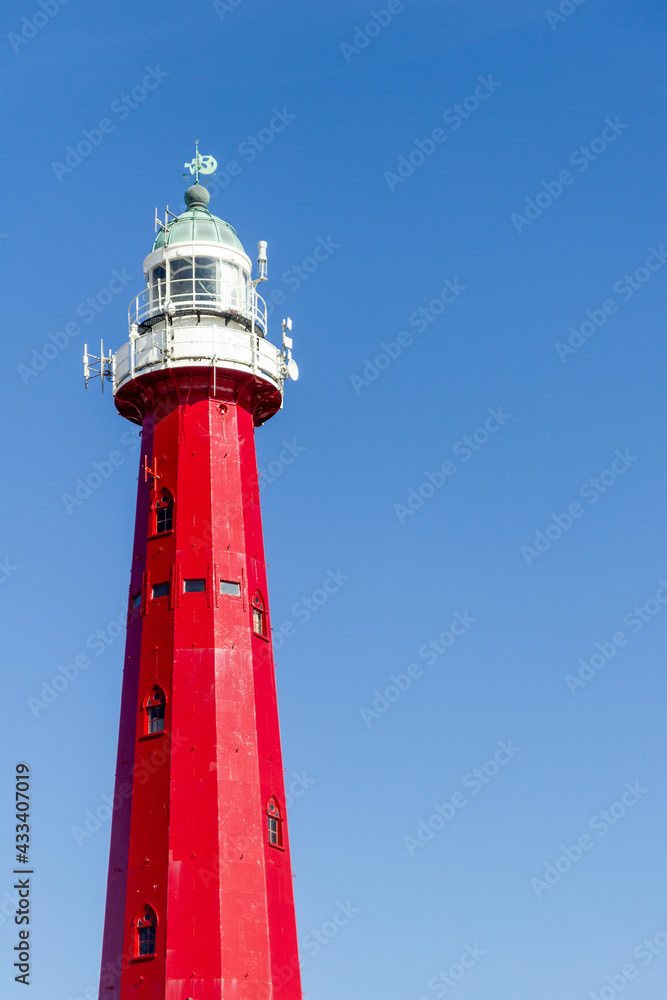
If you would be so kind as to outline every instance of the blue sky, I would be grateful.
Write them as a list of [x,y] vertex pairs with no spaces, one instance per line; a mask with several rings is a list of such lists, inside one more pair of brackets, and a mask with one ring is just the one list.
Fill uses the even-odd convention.
[[[127,596],[138,453],[135,429],[115,415],[111,394],[83,388],[80,359],[85,341],[118,348],[127,338],[126,305],[142,288],[142,261],[152,245],[154,208],[182,211],[183,171],[196,139],[220,164],[210,208],[233,225],[252,258],[257,239],[269,241],[268,297],[282,291],[271,318],[274,341],[283,315],[291,315],[300,381],[288,386],[285,408],[257,433],[273,630],[286,626],[276,657],[305,996],[312,998],[518,997],[653,1000],[667,984],[664,743],[666,599],[664,348],[666,282],[664,5],[654,2],[501,0],[357,2],[118,3],[6,4],[2,12],[5,156],[0,246],[4,278],[4,508],[0,594],[5,620],[0,793],[11,807],[15,763],[28,760],[33,774],[34,902],[32,1000],[78,1000],[97,985],[110,821],[79,842],[73,833],[112,793],[123,649],[116,624]],[[0,979],[3,997],[24,996],[13,980],[12,814],[0,809]],[[65,498],[114,452],[121,454],[108,477],[77,505]],[[36,709],[44,688],[79,656],[89,661],[49,705]],[[319,605],[322,584],[334,577],[339,588]]]

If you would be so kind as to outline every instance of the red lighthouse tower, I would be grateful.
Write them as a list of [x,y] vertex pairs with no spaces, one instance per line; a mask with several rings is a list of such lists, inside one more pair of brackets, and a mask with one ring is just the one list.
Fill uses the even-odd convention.
[[[253,428],[280,409],[285,378],[297,375],[284,322],[282,351],[266,340],[266,308],[255,287],[266,275],[265,243],[259,243],[258,278],[251,280],[251,262],[231,226],[208,212],[209,193],[198,182],[204,159],[197,156],[190,167],[197,180],[185,193],[186,211],[177,217],[169,213],[144,264],[147,288],[129,305],[129,342],[107,358],[101,350],[99,374],[112,380],[118,412],[143,428],[137,502],[100,990],[100,1000],[294,1000],[301,999],[291,870]],[[97,373],[87,353],[84,358],[87,376]]]

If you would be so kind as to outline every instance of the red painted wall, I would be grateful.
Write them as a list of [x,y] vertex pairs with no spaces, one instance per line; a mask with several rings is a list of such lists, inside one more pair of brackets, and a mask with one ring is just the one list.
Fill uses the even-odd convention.
[[[122,695],[119,748],[100,989],[101,1000],[301,1000],[296,931],[265,567],[253,427],[273,414],[280,396],[266,383],[243,374],[217,373],[214,392],[209,369],[180,370],[138,378],[116,396],[120,412],[144,426],[130,595],[143,593],[140,609],[130,614]],[[147,902],[158,915],[155,957],[137,958],[134,920]],[[143,700],[157,682],[167,695],[165,732],[145,736]],[[175,498],[173,531],[155,536],[152,509],[157,490],[167,487]],[[272,795],[282,810],[282,849],[269,845],[266,809]],[[267,613],[267,639],[253,633],[251,598],[260,590]],[[205,593],[183,593],[186,579],[205,579]],[[218,593],[221,578],[241,585],[238,597]],[[151,598],[151,586],[171,580],[170,596]],[[144,484],[144,457],[159,478]]]

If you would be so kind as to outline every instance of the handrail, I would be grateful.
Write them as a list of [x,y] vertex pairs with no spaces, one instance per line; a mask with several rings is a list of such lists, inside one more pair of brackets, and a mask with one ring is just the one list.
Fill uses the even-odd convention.
[[172,315],[182,311],[203,311],[228,315],[236,314],[261,329],[262,333],[266,332],[267,312],[266,303],[253,286],[248,287],[233,283],[215,282],[215,291],[197,290],[167,296],[163,287],[146,287],[130,303],[128,310],[128,324],[131,330],[133,325],[141,327],[151,319],[168,313]]
[[193,323],[171,328],[164,324],[155,324],[144,332],[135,332],[113,357],[113,383],[115,392],[128,381],[149,372],[175,367],[198,365],[219,369],[230,368],[252,372],[261,378],[267,378],[281,388],[286,376],[283,355],[278,347],[256,333],[236,327]]

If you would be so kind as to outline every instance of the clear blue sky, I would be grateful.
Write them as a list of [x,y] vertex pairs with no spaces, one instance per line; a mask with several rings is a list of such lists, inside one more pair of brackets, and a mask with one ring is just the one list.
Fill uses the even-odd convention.
[[[541,998],[654,1000],[667,983],[667,878],[664,865],[665,640],[667,625],[666,445],[664,424],[667,233],[665,214],[665,10],[656,0],[592,0],[546,5],[538,0],[321,1],[97,2],[16,2],[1,11],[4,157],[0,250],[4,283],[2,610],[6,621],[0,739],[0,993],[8,999],[28,995],[13,979],[11,903],[13,767],[26,759],[34,774],[33,1000],[77,1000],[97,984],[110,821],[78,843],[73,833],[112,791],[124,639],[96,646],[97,629],[112,637],[127,593],[138,455],[134,429],[116,416],[110,393],[83,390],[80,358],[84,341],[119,347],[127,338],[126,305],[142,286],[142,261],[152,244],[154,207],[182,210],[183,166],[195,140],[221,163],[211,209],[234,226],[252,257],[258,238],[269,244],[268,294],[285,293],[271,317],[274,340],[283,314],[292,315],[300,382],[289,385],[284,410],[257,433],[273,628],[293,624],[276,654],[286,777],[295,794],[289,811],[305,996],[311,1000]],[[30,701],[83,652],[91,663],[36,715]],[[65,500],[115,450],[123,460],[80,505]],[[318,592],[331,573],[341,584],[323,605]],[[286,441],[295,460],[280,464]]]

